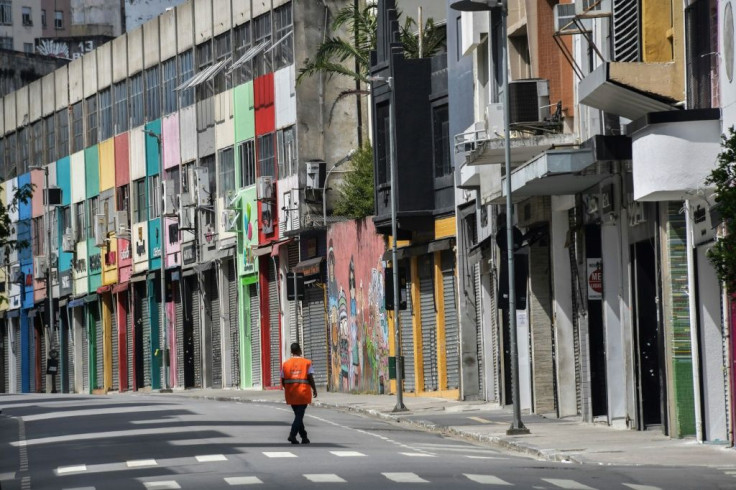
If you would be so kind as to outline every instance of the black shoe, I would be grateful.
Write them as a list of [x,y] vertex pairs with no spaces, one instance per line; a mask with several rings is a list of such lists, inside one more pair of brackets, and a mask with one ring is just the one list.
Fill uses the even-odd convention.
[[301,444],[310,444],[310,440],[308,438],[304,437],[303,439],[302,437]]
[[297,441],[296,437],[289,437],[287,440],[292,444],[299,444],[298,439]]

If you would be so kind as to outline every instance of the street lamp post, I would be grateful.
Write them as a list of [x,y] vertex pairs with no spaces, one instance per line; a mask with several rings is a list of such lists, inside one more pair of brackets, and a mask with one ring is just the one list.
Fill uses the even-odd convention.
[[164,365],[164,387],[160,392],[170,392],[169,381],[169,359],[168,330],[166,310],[166,288],[165,273],[166,241],[164,238],[164,213],[165,207],[164,170],[162,158],[162,139],[161,135],[153,131],[144,129],[143,131],[146,135],[156,138],[157,144],[160,173],[161,211],[160,214],[161,223],[160,228],[161,245],[160,262],[160,293],[161,297],[160,304],[160,315],[161,327],[163,330],[163,353],[162,357]]
[[[54,327],[53,297],[52,290],[52,262],[51,257],[52,253],[51,240],[51,226],[49,173],[48,166],[44,167],[45,186],[44,201],[45,223],[47,243],[46,246],[47,264],[46,277],[47,311],[49,330],[50,334],[53,335]],[[56,393],[55,374],[52,377],[52,393]]]
[[389,121],[390,167],[391,216],[392,230],[392,260],[394,320],[395,330],[395,352],[396,392],[397,398],[394,412],[406,411],[407,409],[403,402],[403,385],[402,366],[400,321],[399,316],[400,306],[399,283],[399,271],[397,257],[397,210],[396,206],[397,194],[397,166],[395,132],[395,95],[393,81],[393,77],[372,76],[367,79],[371,82],[384,82],[388,86],[390,93]]
[[[504,130],[505,187],[506,199],[506,220],[508,279],[508,309],[510,337],[513,418],[511,425],[507,431],[507,435],[514,435],[529,434],[529,429],[522,423],[520,409],[519,368],[517,344],[515,278],[513,223],[513,209],[511,179],[510,117],[508,73],[507,24],[507,0],[461,0],[451,4],[451,8],[460,11],[472,12],[477,11],[489,11],[489,46],[492,38],[490,31],[492,27],[490,20],[490,11],[495,8],[501,8],[501,31],[502,71]],[[489,79],[493,76],[489,66]]]

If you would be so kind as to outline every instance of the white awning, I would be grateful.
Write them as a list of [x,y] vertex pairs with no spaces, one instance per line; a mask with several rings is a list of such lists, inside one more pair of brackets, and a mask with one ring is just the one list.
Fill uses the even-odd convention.
[[269,43],[268,41],[264,41],[256,46],[252,47],[240,58],[234,62],[228,70],[228,72],[231,72],[252,59],[267,47]]

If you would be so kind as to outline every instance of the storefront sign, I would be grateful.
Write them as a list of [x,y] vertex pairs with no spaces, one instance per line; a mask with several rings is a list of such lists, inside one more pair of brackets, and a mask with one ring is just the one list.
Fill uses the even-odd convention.
[[587,273],[588,295],[588,300],[601,300],[602,298],[603,285],[602,262],[600,258],[587,258]]

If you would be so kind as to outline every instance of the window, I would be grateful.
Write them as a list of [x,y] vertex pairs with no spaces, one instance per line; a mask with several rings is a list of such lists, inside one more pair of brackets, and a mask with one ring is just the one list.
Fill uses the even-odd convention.
[[86,232],[85,219],[85,202],[80,202],[75,205],[75,228],[77,236],[77,241],[84,241],[87,236]]
[[[196,46],[196,52],[197,72],[200,73],[210,66],[212,65],[212,47],[211,42],[206,42]],[[201,83],[196,87],[197,99],[199,101],[203,100],[215,94],[214,93],[210,84],[205,82],[206,83]]]
[[228,191],[235,190],[235,174],[234,155],[233,148],[231,147],[219,151],[220,189],[219,187],[220,192],[219,196],[227,199]]
[[114,130],[115,134],[123,133],[129,129],[128,106],[127,79],[113,85],[114,111]]
[[145,109],[146,113],[146,120],[155,120],[159,118],[161,114],[161,100],[160,73],[159,66],[155,66],[145,71],[145,88],[146,94],[145,101],[146,105]]
[[113,119],[111,93],[111,89],[108,88],[99,92],[99,114],[100,134],[101,140],[105,140],[113,136]]
[[271,176],[275,178],[274,157],[273,133],[258,137],[258,150],[259,172],[259,176]]
[[[267,13],[254,19],[254,38],[253,45],[256,46],[262,42],[271,40],[271,22],[270,13]],[[254,76],[260,76],[272,71],[271,55],[271,51],[264,50],[255,56],[254,61]]]
[[57,160],[58,158],[56,151],[56,144],[55,121],[55,115],[53,114],[45,119],[46,133],[46,148],[48,161],[51,162]]
[[43,129],[44,129],[44,120],[40,120],[31,125],[32,139],[33,137],[32,145],[33,151],[31,159],[32,165],[39,166],[47,163],[47,156],[45,152],[46,148]]
[[[211,155],[200,159],[200,166],[208,168],[209,189],[210,197],[210,202],[212,202],[212,198],[217,195],[217,179],[215,161],[215,155]],[[207,210],[204,214],[205,226],[214,227],[216,226],[215,213]]]
[[0,49],[11,50],[13,50],[13,39],[12,37],[0,36]]
[[[223,61],[232,56],[232,52],[230,31],[227,31],[215,38],[215,54],[217,62]],[[230,76],[226,75],[225,71],[223,68],[216,76],[214,80],[214,87],[215,93],[220,93],[231,88],[232,86]]]
[[181,193],[190,193],[189,179],[189,175],[193,167],[193,162],[192,162],[182,164],[181,179]]
[[175,90],[177,83],[177,74],[176,59],[172,58],[162,63],[163,81],[163,112],[165,115],[173,113],[177,110],[177,99]]
[[31,7],[26,6],[22,6],[22,24],[25,26],[31,26],[33,25],[32,18],[32,12]]
[[76,152],[82,150],[84,147],[84,126],[82,101],[72,104],[72,123],[73,141],[72,152]]
[[43,217],[32,218],[32,252],[33,256],[37,256],[46,255],[45,252],[44,243],[45,233]]
[[16,161],[16,133],[12,133],[5,137],[4,160],[6,162],[7,166],[6,165],[7,170],[5,178],[9,178],[13,177],[17,175],[17,170],[15,165]]
[[55,12],[55,16],[54,25],[55,29],[63,29],[64,27],[63,15],[63,11],[56,10]]
[[24,52],[30,54],[34,53],[34,44],[32,43],[25,43],[23,44],[24,48]]
[[147,207],[145,183],[145,178],[142,178],[133,182],[135,196],[134,194],[135,201],[134,218],[136,223],[147,221]]
[[[70,206],[65,206],[60,208],[60,222],[59,224],[63,234],[66,234],[67,229],[72,228],[73,226],[71,215],[71,210]],[[53,243],[58,243],[57,241],[53,241]]]
[[[235,61],[239,60],[251,47],[251,23],[248,22],[235,28],[233,33],[234,37],[235,51]],[[252,60],[249,60],[238,67],[232,74],[234,84],[238,85],[246,82],[252,80]]]
[[99,196],[94,196],[87,201],[88,205],[88,219],[86,224],[87,226],[87,237],[94,238],[94,229],[95,217],[99,212]]
[[29,148],[28,133],[28,129],[25,127],[18,132],[18,139],[17,144],[20,151],[20,162],[19,173],[22,174],[28,172],[30,153]]
[[433,144],[433,154],[435,178],[452,174],[452,168],[449,133],[449,113],[447,104],[438,107],[434,107],[432,111],[432,116],[433,132],[432,136]]
[[[194,75],[192,51],[188,51],[180,54],[178,57],[179,84],[183,83],[191,79]],[[179,97],[180,107],[182,108],[190,106],[194,103],[194,89],[191,88],[179,91]]]
[[254,143],[253,139],[239,144],[239,154],[240,176],[239,187],[247,187],[255,184],[256,176],[256,164]]
[[142,73],[138,73],[129,79],[130,87],[130,118],[132,127],[136,127],[142,125],[144,121],[143,85]]
[[58,135],[57,156],[62,157],[69,154],[69,113],[67,109],[62,109],[56,113],[56,122]]
[[86,143],[88,147],[94,145],[98,142],[98,128],[97,99],[96,94],[86,99],[87,119],[87,139]]
[[41,11],[41,17],[42,27],[45,28],[47,27],[47,20],[46,11],[47,10],[43,9]]
[[293,64],[293,28],[291,3],[288,3],[274,10],[274,42],[276,43],[273,48],[273,58],[274,70]]
[[129,185],[125,185],[117,188],[116,199],[116,209],[119,211],[129,211]]
[[0,25],[12,25],[12,0],[0,0]]
[[177,166],[167,170],[166,169],[165,178],[167,182],[167,186],[173,186],[173,192],[176,197],[181,193],[180,168]]
[[377,179],[378,184],[383,184],[387,183],[388,172],[387,171],[390,160],[390,134],[389,130],[390,126],[389,118],[390,106],[388,102],[377,105],[376,112],[376,122],[377,132],[376,145],[377,167],[378,174]]
[[296,159],[295,136],[295,130],[294,126],[277,131],[277,138],[278,156],[277,160],[278,164],[278,173],[280,179],[295,174],[297,170]]
[[161,187],[159,175],[155,175],[148,177],[149,189],[148,212],[148,219],[151,220],[159,217],[161,213],[161,197],[160,193]]

